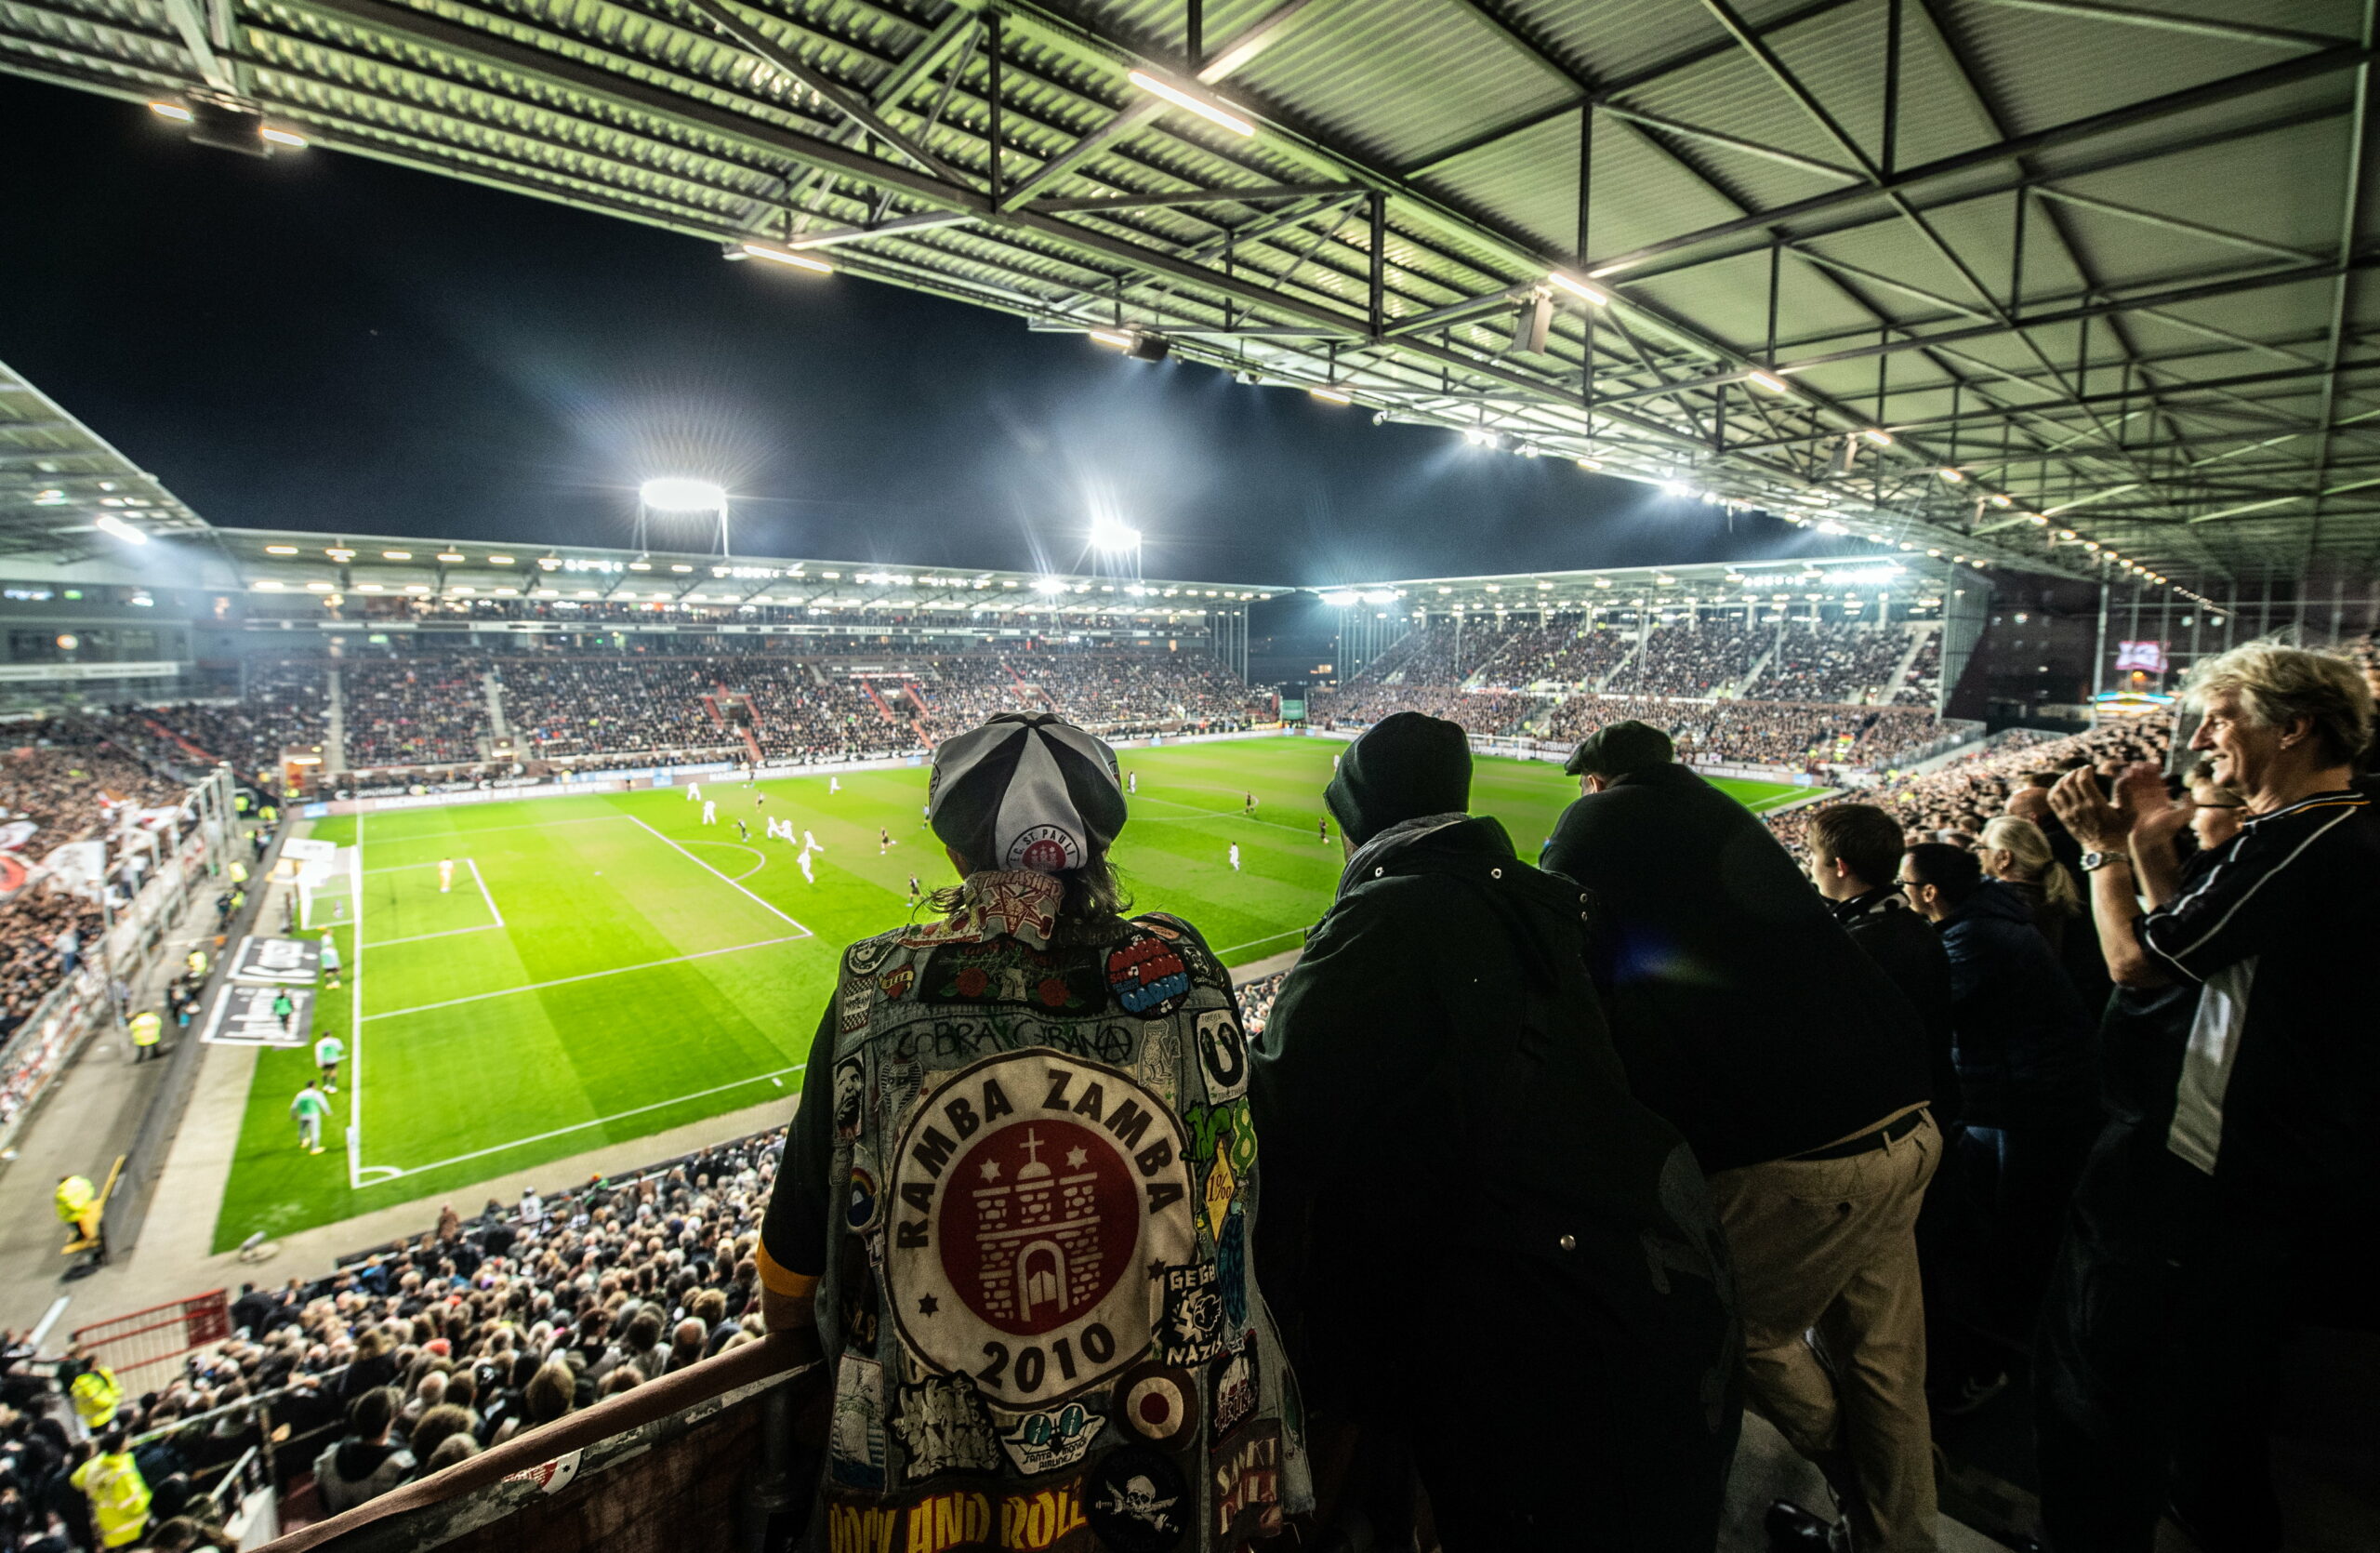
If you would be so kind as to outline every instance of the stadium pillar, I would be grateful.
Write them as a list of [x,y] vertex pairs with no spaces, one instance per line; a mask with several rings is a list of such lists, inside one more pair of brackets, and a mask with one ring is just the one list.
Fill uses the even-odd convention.
[[2095,704],[2096,697],[2106,690],[2107,650],[2109,603],[2109,585],[2103,569],[2097,586],[2097,612],[2091,690]]

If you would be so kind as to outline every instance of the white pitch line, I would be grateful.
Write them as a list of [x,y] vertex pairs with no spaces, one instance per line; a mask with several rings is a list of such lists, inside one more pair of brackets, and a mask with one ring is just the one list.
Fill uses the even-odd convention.
[[445,1159],[432,1163],[411,1167],[373,1167],[390,1173],[380,1178],[384,1180],[428,1172],[558,1137],[620,1120],[754,1084],[765,1079],[782,1088],[781,1075],[804,1071],[807,1064],[797,1064],[790,1067],[575,1124]]
[[415,942],[495,930],[504,924],[499,922],[491,923],[399,937],[388,940],[376,941],[371,947],[383,948]]
[[493,925],[498,928],[505,927],[505,921],[495,904],[474,858],[467,856],[464,861],[469,869],[494,921]]
[[366,948],[363,933],[364,814],[357,814],[354,844],[356,869],[351,878],[351,936],[354,953],[350,982],[350,1118],[348,1131],[350,1191],[362,1187],[361,1133],[363,987],[362,974]]
[[732,883],[749,877],[766,865],[767,859],[760,848],[740,843],[709,842],[696,840],[686,844],[717,846],[742,851],[751,855],[755,860],[752,868],[728,881]]
[[70,1304],[72,1296],[61,1294],[55,1299],[40,1321],[25,1338],[28,1350],[36,1351]]
[[367,1020],[387,1019],[580,982],[807,939],[814,936],[805,929],[800,933],[770,939],[691,953],[662,960],[622,966],[401,1009],[377,1012],[362,1017]]
[[[798,929],[802,936],[810,936],[812,931],[779,909],[710,866],[678,843],[635,816],[626,816],[654,836],[716,877],[772,914]],[[706,843],[710,844],[742,844],[738,843]]]
[[1301,936],[1308,930],[1302,928],[1296,928],[1268,936],[1214,951],[1218,956],[1230,954],[1238,950],[1277,941],[1283,937]]

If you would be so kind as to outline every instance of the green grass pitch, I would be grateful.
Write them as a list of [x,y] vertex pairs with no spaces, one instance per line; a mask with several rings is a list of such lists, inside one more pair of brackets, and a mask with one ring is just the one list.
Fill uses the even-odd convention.
[[[259,1229],[280,1236],[784,1096],[788,1110],[842,945],[903,922],[912,873],[930,890],[951,881],[951,869],[922,822],[925,770],[849,773],[831,796],[825,775],[704,785],[720,822],[707,828],[681,788],[404,811],[317,822],[312,835],[361,846],[361,887],[336,936],[347,974],[341,989],[321,989],[315,1022],[350,1043],[322,1156],[301,1152],[286,1107],[313,1070],[310,1051],[267,1049],[260,1055],[214,1242],[220,1252]],[[1316,836],[1337,741],[1288,737],[1123,751],[1140,784],[1115,856],[1138,905],[1189,918],[1232,964],[1290,949],[1329,901],[1342,856]],[[1502,818],[1523,856],[1532,857],[1577,788],[1554,765],[1483,757],[1475,766],[1473,809]],[[814,831],[825,849],[806,883],[793,845],[764,838],[767,816]],[[1802,790],[1772,784],[1722,782],[1754,810],[1788,801]],[[360,1127],[359,1171],[351,1177],[341,1133]],[[452,890],[438,890],[440,859],[455,862]],[[1259,798],[1255,818],[1241,814],[1243,792]],[[879,854],[879,828],[896,843]]]

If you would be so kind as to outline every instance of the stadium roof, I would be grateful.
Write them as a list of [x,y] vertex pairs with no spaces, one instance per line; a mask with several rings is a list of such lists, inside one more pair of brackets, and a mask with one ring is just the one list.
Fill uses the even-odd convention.
[[0,363],[0,554],[43,553],[70,558],[138,543],[135,539],[103,538],[98,525],[102,519],[120,530],[140,534],[204,532],[207,526],[156,480],[9,368]]
[[268,153],[303,139],[669,228],[753,257],[803,259],[1016,312],[1047,328],[1108,329],[1282,384],[1330,386],[1363,406],[1784,511],[1815,489],[1845,529],[1899,541],[1916,522],[1993,561],[2091,576],[2111,551],[2191,581],[2368,565],[2380,540],[2380,405],[2360,352],[2378,318],[2355,276],[2374,262],[2364,196],[2372,19],[2354,0],[0,0],[0,69],[158,104],[208,141]]
[[1891,560],[1871,555],[1428,578],[1320,591],[1326,604],[1385,614],[1579,612],[1593,609],[1845,601],[1890,595],[1897,609],[1937,604],[1944,591],[1973,577],[1956,562],[1935,558]]
[[213,530],[234,585],[257,593],[436,598],[450,602],[521,598],[557,602],[741,606],[747,604],[826,611],[904,611],[1010,615],[1120,615],[1162,619],[1193,614],[1235,613],[1288,590],[1104,576],[941,567],[892,567],[840,561],[735,556],[578,546],[527,546],[242,529]]

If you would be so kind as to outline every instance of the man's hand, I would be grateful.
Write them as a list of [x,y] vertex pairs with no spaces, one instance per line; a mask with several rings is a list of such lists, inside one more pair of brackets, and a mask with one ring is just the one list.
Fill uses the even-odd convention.
[[2108,802],[2098,790],[2096,774],[2086,766],[2069,773],[2049,790],[2051,807],[2070,832],[2088,850],[2110,852],[2126,850],[2135,816]]
[[2118,811],[2129,816],[2131,828],[2136,828],[2147,819],[2174,812],[2175,807],[2166,790],[2162,774],[2159,767],[2149,763],[2135,763],[2126,767],[2114,783],[2114,804]]

